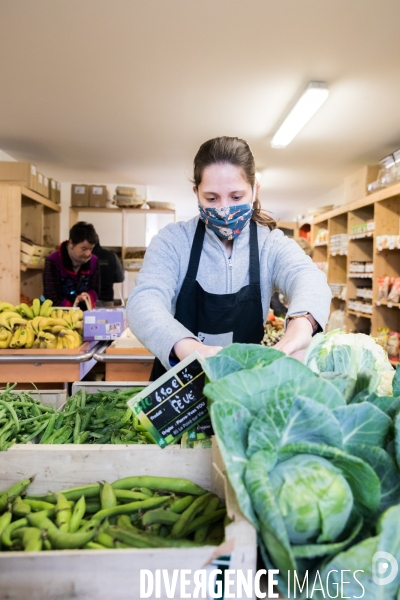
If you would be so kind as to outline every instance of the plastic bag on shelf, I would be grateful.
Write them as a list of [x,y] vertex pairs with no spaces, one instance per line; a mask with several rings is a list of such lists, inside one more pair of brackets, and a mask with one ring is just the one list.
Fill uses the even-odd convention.
[[346,315],[344,309],[337,309],[332,312],[329,319],[327,327],[327,332],[337,329],[344,331],[346,330],[345,321]]

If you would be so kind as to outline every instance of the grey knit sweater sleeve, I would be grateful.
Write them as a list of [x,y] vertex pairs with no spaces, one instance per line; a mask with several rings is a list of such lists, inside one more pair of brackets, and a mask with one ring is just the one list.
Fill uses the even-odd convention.
[[287,316],[292,316],[306,312],[310,313],[324,330],[328,319],[332,294],[327,282],[326,276],[304,252],[296,242],[277,231],[274,237],[279,235],[279,243],[274,243],[271,248],[271,263],[273,267],[272,280],[273,288],[282,292],[287,299],[289,304]]
[[169,356],[171,351],[176,342],[186,337],[197,338],[174,318],[176,302],[181,286],[180,275],[180,268],[182,253],[189,257],[192,240],[188,240],[180,228],[167,226],[158,233],[152,240],[146,252],[142,268],[136,279],[136,285],[129,298],[127,308],[129,327],[142,344],[159,359],[166,369],[170,369]]

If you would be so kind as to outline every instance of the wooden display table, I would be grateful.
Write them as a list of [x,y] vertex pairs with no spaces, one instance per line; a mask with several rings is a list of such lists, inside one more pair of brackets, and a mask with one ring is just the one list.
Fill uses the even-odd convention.
[[[153,366],[154,356],[149,351],[144,348],[118,348],[108,347],[103,358],[106,365],[106,381],[148,381]],[[121,361],[119,362],[114,358],[121,355]],[[107,361],[107,357],[113,357],[112,361]],[[97,352],[96,359],[99,360]],[[148,356],[148,359],[144,358]]]
[[104,342],[84,342],[81,346],[75,349],[64,350],[50,349],[4,349],[0,350],[0,383],[14,382],[23,383],[35,382],[36,384],[41,383],[74,382],[82,379],[96,363],[93,357],[96,350],[104,346]]

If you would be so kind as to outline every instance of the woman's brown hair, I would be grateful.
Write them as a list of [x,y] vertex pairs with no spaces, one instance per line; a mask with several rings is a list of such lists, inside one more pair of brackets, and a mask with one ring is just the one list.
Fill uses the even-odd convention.
[[[235,137],[222,136],[204,142],[200,147],[194,159],[194,169],[193,182],[197,189],[201,182],[203,170],[208,166],[218,163],[222,164],[227,163],[239,167],[243,172],[252,189],[256,183],[256,170],[254,157],[249,146],[245,140]],[[260,201],[257,194],[253,205],[254,209],[252,219],[261,225],[266,226],[271,230],[275,229],[277,225],[275,220],[262,210]]]

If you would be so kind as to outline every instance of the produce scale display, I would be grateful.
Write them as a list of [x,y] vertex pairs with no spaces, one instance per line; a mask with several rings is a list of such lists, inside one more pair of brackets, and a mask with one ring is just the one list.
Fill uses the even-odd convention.
[[[37,555],[50,557],[59,550],[75,550],[101,557],[103,552],[162,549],[172,553],[169,568],[185,568],[174,558],[176,550],[214,547],[213,557],[236,554],[244,540],[228,541],[226,533],[233,522],[228,503],[234,502],[256,537],[262,563],[267,571],[272,568],[281,598],[316,598],[326,598],[333,585],[343,586],[343,571],[348,572],[344,597],[390,600],[400,599],[400,580],[396,570],[384,586],[375,578],[376,556],[388,552],[396,565],[400,560],[400,370],[393,369],[383,348],[371,336],[335,331],[314,336],[303,363],[265,345],[233,344],[200,363],[206,375],[203,391],[222,467],[218,470],[227,487],[227,498],[210,486],[202,486],[182,476],[166,477],[154,458],[154,451],[165,457],[171,450],[210,460],[207,445],[190,446],[187,435],[168,449],[160,449],[131,407],[137,393],[142,398],[144,386],[87,393],[84,389],[78,391],[58,410],[9,385],[0,392],[0,467],[22,447],[38,452],[45,468],[46,456],[64,443],[64,448],[113,448],[121,458],[125,449],[138,447],[145,465],[147,451],[151,451],[151,475],[137,474],[133,463],[128,477],[87,478],[87,484],[73,487],[61,481],[41,483],[41,493],[35,493],[35,471],[23,479],[17,475],[10,485],[0,487],[0,595],[1,599],[1,557]],[[5,317],[11,328],[17,326],[16,317]]]

